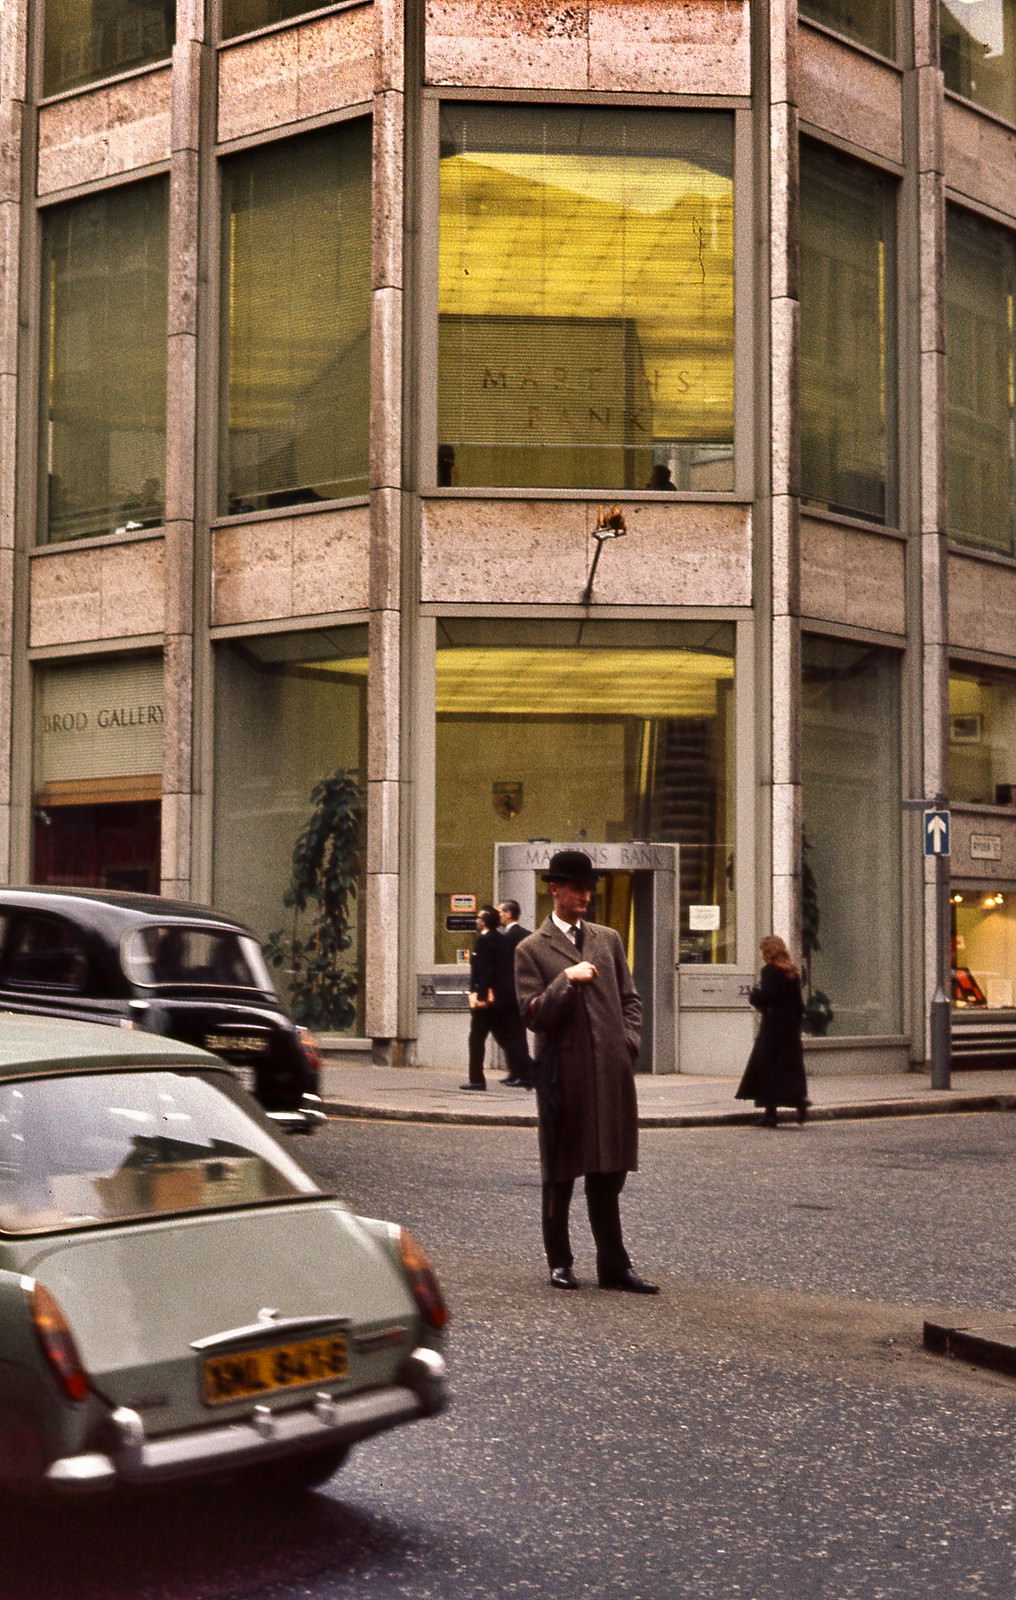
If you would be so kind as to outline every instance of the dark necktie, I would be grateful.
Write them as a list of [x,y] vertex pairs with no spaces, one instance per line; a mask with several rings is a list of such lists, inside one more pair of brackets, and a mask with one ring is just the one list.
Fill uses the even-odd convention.
[[577,951],[581,954],[583,947],[585,935],[585,928],[581,923],[577,923],[574,927],[573,932],[574,941]]

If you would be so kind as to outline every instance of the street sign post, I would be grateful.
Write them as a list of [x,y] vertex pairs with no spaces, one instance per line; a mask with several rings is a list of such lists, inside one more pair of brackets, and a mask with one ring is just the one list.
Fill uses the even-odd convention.
[[951,1086],[951,974],[952,970],[948,864],[951,840],[951,816],[945,796],[938,793],[933,800],[903,800],[904,809],[922,811],[923,854],[935,860],[936,985],[929,1010],[931,1088],[948,1090]]

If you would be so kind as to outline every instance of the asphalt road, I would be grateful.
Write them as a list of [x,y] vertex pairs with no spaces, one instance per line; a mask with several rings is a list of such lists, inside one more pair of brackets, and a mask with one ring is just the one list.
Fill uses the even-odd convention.
[[[535,1138],[530,1130],[336,1123],[312,1142],[311,1160],[361,1210],[406,1221],[437,1261],[455,1317],[448,1345],[455,1401],[447,1415],[360,1446],[326,1490],[277,1506],[242,1491],[174,1495],[124,1507],[74,1507],[58,1515],[4,1517],[0,1593],[11,1600],[618,1600],[1008,1600],[1016,1590],[1016,1383],[923,1353],[919,1340],[925,1315],[1016,1307],[1014,1117],[998,1114],[819,1124],[772,1133],[744,1128],[645,1132],[642,1167],[625,1193],[629,1243],[637,1267],[663,1285],[659,1298],[550,1290],[539,1259]],[[576,1210],[577,1273],[591,1277],[587,1229]]]

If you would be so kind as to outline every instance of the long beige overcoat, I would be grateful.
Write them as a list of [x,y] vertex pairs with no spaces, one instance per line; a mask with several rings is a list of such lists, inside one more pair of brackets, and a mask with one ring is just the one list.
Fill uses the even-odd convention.
[[[541,1167],[544,1182],[559,1182],[591,1172],[631,1171],[637,1168],[637,1105],[633,1065],[638,1053],[642,1008],[618,933],[610,927],[587,922],[582,955],[548,916],[539,929],[518,944],[515,961],[516,986],[522,1019],[537,1035],[537,1089]],[[598,968],[598,978],[591,983],[570,984],[564,970],[586,959]]]

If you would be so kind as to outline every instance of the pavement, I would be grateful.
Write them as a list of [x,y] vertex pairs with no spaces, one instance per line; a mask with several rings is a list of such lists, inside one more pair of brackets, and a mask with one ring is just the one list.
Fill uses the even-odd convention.
[[[501,1126],[536,1126],[535,1095],[503,1086],[498,1075],[488,1071],[486,1092],[462,1092],[466,1072],[425,1066],[401,1068],[374,1065],[359,1055],[346,1060],[333,1056],[326,1060],[323,1075],[323,1096],[328,1114],[335,1117]],[[809,1076],[810,1120],[819,1121],[976,1111],[1016,1111],[1016,1069],[953,1070],[950,1089],[932,1089],[927,1072]],[[757,1113],[753,1104],[734,1100],[738,1076],[701,1076],[697,1074],[641,1075],[636,1076],[640,1128],[674,1128],[752,1123]],[[794,1115],[789,1109],[780,1115],[792,1120]]]

